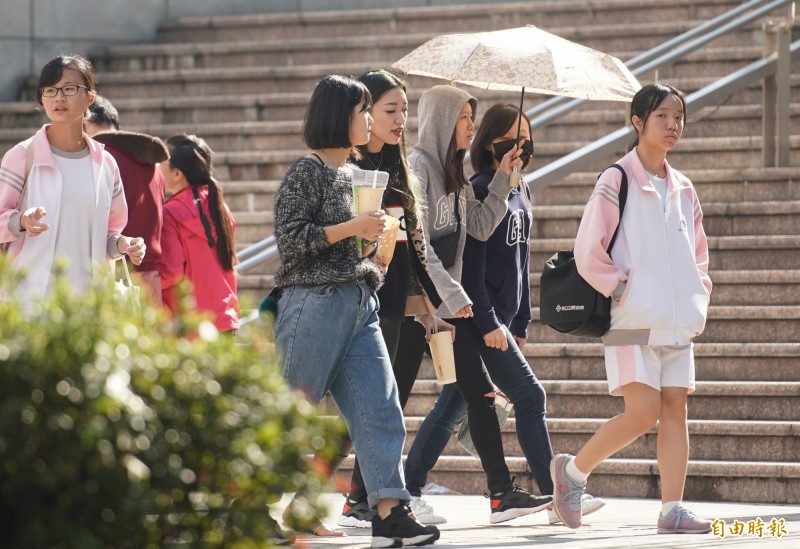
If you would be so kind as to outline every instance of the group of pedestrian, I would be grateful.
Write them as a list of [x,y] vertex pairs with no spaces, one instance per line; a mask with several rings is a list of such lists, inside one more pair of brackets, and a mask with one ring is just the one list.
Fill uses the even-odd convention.
[[[658,456],[663,506],[658,519],[658,533],[706,533],[712,528],[681,504],[688,460],[687,395],[695,389],[692,338],[703,331],[711,288],[702,212],[692,183],[665,160],[682,135],[686,109],[682,92],[662,82],[644,86],[631,101],[630,120],[638,136],[629,153],[619,161],[629,181],[625,214],[619,215],[620,172],[603,172],[586,206],[574,247],[580,275],[612,301],[611,329],[603,339],[610,394],[624,397],[624,412],[605,423],[576,456],[554,455],[546,420],[546,394],[523,352],[531,319],[529,291],[532,194],[524,180],[515,185],[511,174],[530,165],[535,146],[530,120],[515,105],[497,104],[486,110],[476,134],[477,99],[461,88],[441,84],[423,92],[418,105],[419,142],[407,153],[405,139],[409,108],[406,84],[391,72],[376,70],[354,77],[331,74],[315,85],[301,130],[310,152],[290,165],[275,197],[275,233],[282,263],[276,274],[277,315],[273,326],[286,381],[316,403],[330,393],[348,426],[348,436],[341,441],[342,458],[354,444],[357,462],[338,526],[371,527],[373,548],[435,543],[446,520],[421,498],[427,478],[458,424],[465,420],[486,477],[490,524],[496,524],[548,509],[550,522],[576,528],[605,502],[585,493],[587,478],[598,464],[658,424]],[[207,314],[221,332],[237,332],[239,310],[235,272],[235,222],[213,173],[212,151],[200,137],[181,134],[161,139],[120,130],[116,109],[96,93],[91,65],[80,56],[59,56],[42,68],[36,95],[50,122],[6,154],[0,167],[0,237],[14,266],[27,272],[20,290],[29,302],[48,293],[59,258],[67,258],[65,277],[80,292],[111,262],[130,259],[151,296],[176,316],[185,312],[178,285],[188,280],[196,310]],[[452,334],[457,382],[446,385],[416,434],[404,466],[405,408],[431,334],[441,331]],[[530,493],[517,483],[507,467],[495,405],[498,388],[514,403],[517,438],[540,494]],[[389,173],[381,210],[357,214],[351,175],[353,167]],[[401,222],[389,265],[380,265],[356,240],[379,241],[388,215]],[[308,532],[318,536],[344,535],[316,520]],[[274,524],[274,544],[291,539],[268,517]],[[468,150],[474,174],[468,180],[463,165]],[[605,249],[619,224],[619,236],[609,254]],[[295,526],[290,505],[283,519]]]
[[[47,295],[60,268],[76,293],[86,290],[93,278],[110,275],[115,262],[127,256],[139,274],[135,280],[147,289],[146,296],[175,316],[184,312],[184,306],[209,317],[221,333],[237,331],[239,309],[235,273],[234,219],[223,199],[221,187],[213,176],[212,151],[201,138],[182,134],[171,136],[165,142],[154,136],[121,130],[118,113],[109,100],[96,94],[94,70],[86,58],[76,55],[54,57],[42,68],[37,86],[37,99],[49,120],[38,132],[6,153],[0,166],[0,242],[5,243],[12,266],[26,273],[18,290],[26,306]],[[192,297],[188,302],[178,298],[187,293]],[[178,288],[182,283],[188,283],[186,291]]]
[[[407,158],[403,138],[409,110],[405,84],[387,71],[372,71],[355,78],[333,75],[318,82],[304,120],[304,139],[313,152],[290,166],[275,199],[275,231],[282,263],[275,280],[282,288],[274,329],[289,383],[317,402],[330,392],[345,420],[357,454],[352,484],[338,525],[373,528],[373,547],[430,544],[440,537],[434,525],[446,522],[420,497],[428,475],[460,420],[466,421],[487,480],[491,524],[500,523],[551,507],[550,522],[578,528],[584,515],[599,509],[605,502],[584,492],[589,471],[659,423],[658,459],[662,478],[663,506],[658,519],[658,533],[707,533],[710,524],[681,505],[688,461],[687,396],[694,388],[692,338],[703,331],[711,288],[702,213],[691,181],[668,165],[666,155],[682,137],[686,110],[682,92],[667,84],[645,85],[632,100],[630,118],[638,138],[620,162],[630,181],[627,213],[619,219],[619,181],[612,170],[600,177],[582,219],[575,246],[579,270],[596,289],[613,298],[611,329],[604,339],[610,394],[625,397],[625,412],[607,422],[577,455],[553,454],[545,417],[545,392],[522,353],[530,320],[529,266],[532,195],[525,182],[512,186],[511,171],[527,166],[534,152],[531,122],[515,106],[499,104],[488,109],[474,137],[477,99],[455,86],[436,86],[423,92],[418,105],[419,141]],[[428,336],[441,329],[452,332],[457,381],[444,389],[414,439],[406,464],[402,467],[402,411],[417,375]],[[541,495],[531,494],[515,483],[506,464],[495,407],[496,387],[514,402],[518,439]],[[349,166],[390,173],[381,211],[356,214]],[[384,226],[382,215],[398,216],[402,224],[396,252],[384,277],[378,265],[356,245],[356,237],[376,241]],[[469,148],[475,174],[469,182],[464,173],[464,157]],[[620,242],[606,253],[606,245],[619,224]],[[312,534],[342,535],[318,523]]]

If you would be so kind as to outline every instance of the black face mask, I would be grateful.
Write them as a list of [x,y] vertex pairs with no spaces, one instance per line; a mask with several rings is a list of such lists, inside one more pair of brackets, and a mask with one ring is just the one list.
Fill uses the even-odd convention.
[[[512,138],[494,143],[492,145],[494,158],[499,162],[501,162],[504,156],[517,144],[517,140]],[[526,166],[534,151],[534,146],[532,140],[524,140],[520,157],[523,163],[523,167]]]

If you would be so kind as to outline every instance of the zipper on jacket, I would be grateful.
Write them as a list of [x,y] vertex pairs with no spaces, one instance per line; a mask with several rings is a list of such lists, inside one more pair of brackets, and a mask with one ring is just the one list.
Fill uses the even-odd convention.
[[664,214],[664,222],[663,224],[665,240],[665,247],[667,255],[670,279],[670,288],[672,293],[673,311],[673,331],[674,345],[678,344],[677,330],[678,322],[678,311],[676,295],[675,280],[673,273],[674,265],[672,264],[669,233],[668,228],[668,218],[669,202],[667,202]]

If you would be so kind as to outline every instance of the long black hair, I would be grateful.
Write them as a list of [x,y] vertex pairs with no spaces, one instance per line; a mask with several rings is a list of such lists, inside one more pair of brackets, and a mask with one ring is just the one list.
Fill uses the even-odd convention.
[[[419,183],[408,164],[406,153],[405,134],[404,130],[398,145],[384,144],[382,152],[385,156],[385,163],[389,168],[392,178],[390,184],[400,195],[405,215],[406,227],[410,229],[416,229],[419,225],[419,216],[418,197],[420,193]],[[386,93],[396,88],[402,89],[404,93],[407,92],[406,83],[395,75],[385,70],[375,70],[361,74],[357,79],[366,86],[372,96],[372,107]],[[368,154],[367,145],[357,146],[363,158]],[[391,173],[396,167],[397,174]]]
[[210,232],[207,219],[200,208],[200,215],[206,229],[209,245],[216,248],[219,260],[224,270],[231,271],[236,262],[235,247],[233,236],[233,227],[224,202],[222,189],[212,174],[212,156],[213,152],[204,140],[194,135],[177,134],[168,138],[166,142],[170,155],[169,163],[172,168],[180,170],[191,187],[207,185],[209,193],[209,211],[215,228],[217,243]]
[[[635,115],[643,121],[642,131],[651,113],[656,110],[666,97],[672,95],[681,102],[685,121],[686,111],[685,94],[681,91],[670,84],[659,82],[655,82],[644,86],[635,94],[631,102],[629,118],[631,122]],[[639,142],[639,134],[637,130],[636,138],[629,147],[629,151],[636,147]]]

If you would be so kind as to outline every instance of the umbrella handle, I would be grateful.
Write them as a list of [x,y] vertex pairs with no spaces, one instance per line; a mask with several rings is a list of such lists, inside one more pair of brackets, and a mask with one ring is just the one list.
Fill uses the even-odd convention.
[[511,188],[515,188],[519,187],[521,176],[520,169],[517,167],[513,167],[510,176],[509,184]]

